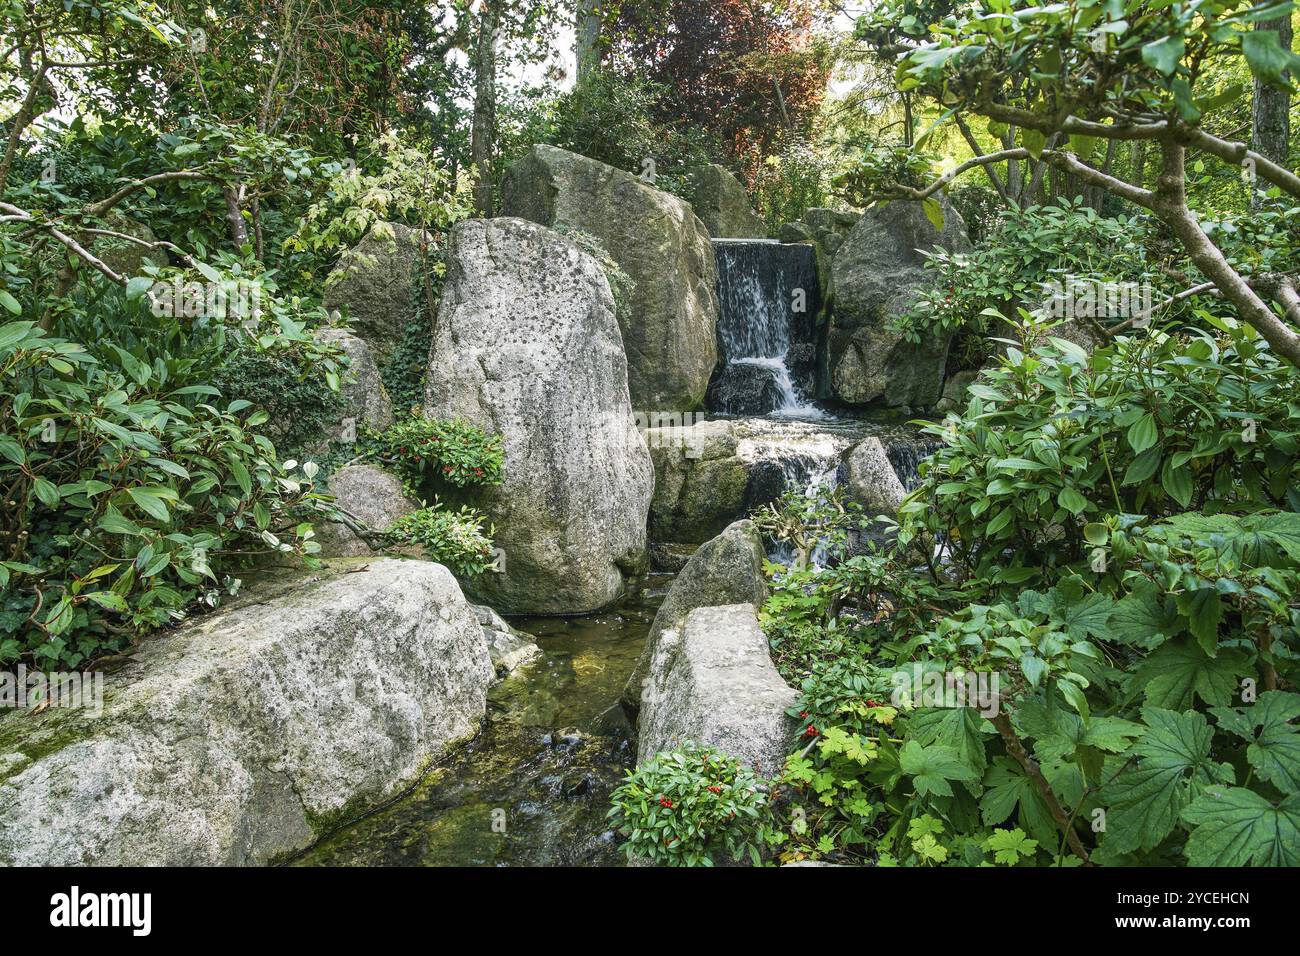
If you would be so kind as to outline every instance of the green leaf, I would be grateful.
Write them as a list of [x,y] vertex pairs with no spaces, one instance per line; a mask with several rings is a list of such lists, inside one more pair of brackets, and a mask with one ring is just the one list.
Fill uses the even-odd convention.
[[980,800],[981,818],[985,825],[994,826],[1003,823],[1015,812],[1019,823],[1041,842],[1049,842],[1060,837],[1050,812],[1035,784],[1025,773],[1022,767],[1009,757],[995,757],[984,778],[984,792]]
[[929,221],[934,227],[937,232],[942,232],[945,224],[945,215],[941,203],[932,196],[926,198],[922,203],[923,211]]
[[1103,547],[1108,543],[1110,531],[1108,527],[1103,523],[1094,523],[1086,524],[1083,531],[1084,537],[1087,543],[1095,547]]
[[1254,705],[1246,708],[1217,708],[1212,711],[1222,728],[1248,741],[1247,759],[1260,778],[1272,784],[1286,794],[1300,793],[1300,728],[1290,722],[1300,716],[1300,695],[1279,691],[1266,691]]
[[1135,454],[1140,454],[1154,445],[1158,437],[1156,421],[1153,414],[1149,413],[1142,416],[1129,427],[1126,434],[1127,440]]
[[37,478],[33,485],[36,496],[46,507],[55,508],[58,504],[60,500],[60,495],[58,487],[48,480],[43,478]]
[[22,309],[20,303],[6,290],[0,289],[0,306],[2,306],[9,312],[16,315],[21,313]]
[[1019,827],[1011,830],[996,830],[984,843],[984,849],[994,853],[996,862],[1013,866],[1023,858],[1028,859],[1035,855],[1039,842],[1028,837]]
[[1175,71],[1184,53],[1185,43],[1183,36],[1175,34],[1146,44],[1142,47],[1141,53],[1144,62],[1165,76],[1171,76]]
[[124,614],[129,613],[129,607],[125,599],[120,595],[111,591],[90,592],[84,596],[98,605],[108,610]]
[[226,456],[229,463],[231,472],[236,482],[245,496],[249,495],[251,491],[251,480],[246,467],[233,451],[227,450]]
[[1182,819],[1194,827],[1184,849],[1190,865],[1222,867],[1259,866],[1300,866],[1300,796],[1292,795],[1276,806],[1259,794],[1243,788],[1224,788],[1212,787],[1182,810]]
[[1218,592],[1213,586],[1178,595],[1177,604],[1179,611],[1189,619],[1189,629],[1207,655],[1212,658],[1218,655],[1218,627],[1223,615],[1223,602]]
[[162,497],[154,490],[138,487],[127,488],[128,495],[140,508],[156,520],[166,523],[170,521],[170,514],[166,504]]
[[1196,642],[1185,640],[1166,642],[1143,661],[1134,674],[1134,679],[1139,685],[1145,683],[1145,696],[1148,704],[1175,710],[1184,710],[1193,706],[1194,697],[1198,697],[1211,706],[1224,706],[1230,702],[1237,687],[1237,678],[1248,673],[1246,660],[1239,650],[1221,649],[1215,658],[1210,658]]
[[1149,479],[1156,471],[1160,463],[1162,451],[1162,446],[1158,444],[1147,449],[1135,458],[1124,474],[1121,484],[1126,485],[1138,484]]
[[1170,638],[1181,632],[1182,628],[1172,600],[1164,598],[1156,585],[1148,580],[1142,579],[1131,592],[1115,604],[1108,622],[1109,635],[1115,640],[1146,650],[1153,650]]
[[973,781],[979,779],[979,775],[965,762],[960,759],[953,748],[943,745],[923,746],[918,740],[909,740],[900,751],[900,765],[904,774],[913,778],[913,783],[919,795],[952,796],[953,792],[948,781]]
[[1278,32],[1274,30],[1250,30],[1241,33],[1242,52],[1253,74],[1264,82],[1285,89],[1289,88],[1285,74],[1289,70],[1295,70],[1297,56],[1282,47]]
[[1058,494],[1057,499],[1058,504],[1074,515],[1079,515],[1087,508],[1088,502],[1075,488],[1067,487]]
[[1022,127],[1019,132],[1020,139],[1023,146],[1035,160],[1040,159],[1042,152],[1046,145],[1046,135],[1038,130]]
[[1060,602],[1054,610],[1053,615],[1068,633],[1075,637],[1105,637],[1108,633],[1108,623],[1114,609],[1114,601],[1109,596],[1096,592],[1090,592],[1081,599],[1071,602]]
[[26,461],[26,457],[24,449],[15,439],[8,435],[0,434],[0,455],[7,459],[14,464],[22,466]]
[[910,738],[925,746],[941,742],[953,749],[958,759],[978,774],[982,774],[986,766],[986,752],[981,728],[981,719],[971,707],[919,708],[909,715],[907,724]]
[[135,301],[145,296],[152,287],[153,283],[152,278],[145,276],[137,276],[129,279],[126,286],[126,297],[128,301]]
[[1146,707],[1142,713],[1148,729],[1131,751],[1138,761],[1101,790],[1100,798],[1106,810],[1107,823],[1104,844],[1108,853],[1121,854],[1154,847],[1172,832],[1184,807],[1212,783],[1232,782],[1232,771],[1228,765],[1216,764],[1209,758],[1213,733],[1203,714],[1193,712],[1180,713],[1156,707]]
[[1183,507],[1188,507],[1193,493],[1193,484],[1190,469],[1185,466],[1177,467],[1173,466],[1173,458],[1165,459],[1160,482],[1166,493]]

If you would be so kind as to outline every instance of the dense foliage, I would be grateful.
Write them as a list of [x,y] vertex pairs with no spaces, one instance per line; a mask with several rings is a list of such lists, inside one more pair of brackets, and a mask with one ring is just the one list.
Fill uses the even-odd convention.
[[[963,412],[932,428],[949,442],[922,465],[922,482],[901,508],[893,546],[856,548],[844,535],[826,535],[826,567],[803,570],[772,565],[773,590],[761,617],[780,670],[800,689],[797,739],[769,810],[750,831],[782,859],[868,860],[880,865],[1051,865],[1108,864],[1295,865],[1300,791],[1300,696],[1290,691],[1300,670],[1300,516],[1295,512],[1300,448],[1293,435],[1290,373],[1240,324],[1224,322],[1214,335],[1126,337],[1092,353],[1048,336],[1028,351],[1014,350],[980,378]],[[833,495],[781,507],[786,522],[814,536],[837,523]],[[918,567],[914,542],[935,541],[934,557]]]

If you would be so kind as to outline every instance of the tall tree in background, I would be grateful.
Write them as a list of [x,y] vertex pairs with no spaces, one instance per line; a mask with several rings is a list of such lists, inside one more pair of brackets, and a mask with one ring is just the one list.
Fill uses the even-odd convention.
[[830,62],[818,38],[818,28],[826,22],[829,6],[822,0],[624,0],[608,22],[608,61],[613,69],[667,86],[669,93],[657,106],[661,122],[679,120],[717,133],[748,172],[782,141],[806,135],[824,97]]
[[478,14],[477,39],[475,53],[475,96],[471,140],[471,158],[476,168],[476,178],[474,190],[476,212],[483,217],[491,217],[493,210],[493,193],[492,166],[496,137],[497,72],[497,47],[500,24],[501,0],[482,0]]
[[[1254,92],[1252,104],[1252,145],[1255,150],[1272,161],[1288,167],[1290,124],[1289,120],[1290,92],[1278,86],[1265,83],[1257,78],[1254,83]],[[1255,31],[1272,31],[1277,33],[1280,47],[1288,51],[1292,48],[1293,36],[1290,12],[1278,19],[1258,22],[1255,26]]]
[[580,84],[587,80],[601,66],[604,56],[602,31],[604,11],[602,0],[577,0],[575,26],[576,60],[576,82]]

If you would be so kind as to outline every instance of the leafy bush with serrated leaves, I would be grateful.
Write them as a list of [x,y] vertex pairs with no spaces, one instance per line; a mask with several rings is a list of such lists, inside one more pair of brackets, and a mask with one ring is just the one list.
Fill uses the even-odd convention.
[[[1052,340],[1009,356],[943,432],[951,443],[923,466],[924,480],[902,509],[896,549],[871,561],[832,552],[828,569],[779,582],[762,618],[786,674],[802,674],[799,700],[790,713],[801,721],[767,831],[782,860],[829,858],[892,865],[1296,865],[1300,857],[1300,618],[1300,516],[1297,512],[1292,376],[1235,323],[1223,322],[1218,336],[1150,332],[1091,353]],[[984,677],[991,694],[977,702],[937,701],[907,692],[926,676],[960,681]],[[907,542],[924,533],[940,544],[936,562],[919,567]]]

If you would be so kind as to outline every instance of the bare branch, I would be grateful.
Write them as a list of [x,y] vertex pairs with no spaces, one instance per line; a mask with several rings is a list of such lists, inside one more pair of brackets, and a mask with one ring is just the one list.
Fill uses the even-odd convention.
[[[1099,186],[1144,208],[1152,209],[1153,197],[1152,191],[1137,187],[1104,173],[1081,161],[1073,153],[1052,149],[1044,149],[1039,153],[1042,160],[1076,176],[1093,185]],[[916,200],[926,199],[969,170],[996,162],[1033,158],[1031,152],[1024,148],[1012,148],[972,158],[939,177],[927,186],[920,189],[895,184],[886,192],[893,195]]]
[[125,199],[137,192],[148,187],[171,181],[193,181],[204,180],[215,181],[216,177],[211,174],[195,171],[172,171],[153,175],[131,183],[123,187],[105,199],[84,207],[77,215],[101,217]]

